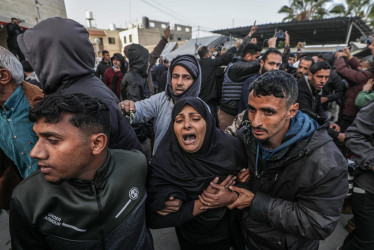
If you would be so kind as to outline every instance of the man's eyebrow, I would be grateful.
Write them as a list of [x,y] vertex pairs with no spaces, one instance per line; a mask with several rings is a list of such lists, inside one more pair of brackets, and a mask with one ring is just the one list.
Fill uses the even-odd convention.
[[248,104],[248,108],[251,109],[255,109],[252,105]]
[[188,76],[193,77],[189,74],[182,74],[176,73],[172,73],[172,75],[179,75],[177,76],[181,75],[184,76]]
[[61,135],[55,132],[42,132],[38,133],[39,138],[40,136],[45,137],[52,137],[50,136],[57,137],[61,137]]
[[277,111],[275,109],[267,107],[263,107],[265,108],[261,108],[262,111],[275,113]]

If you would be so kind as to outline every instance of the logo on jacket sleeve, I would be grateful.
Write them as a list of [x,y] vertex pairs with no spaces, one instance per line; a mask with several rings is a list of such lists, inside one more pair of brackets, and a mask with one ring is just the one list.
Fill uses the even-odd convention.
[[132,200],[136,200],[139,196],[139,189],[138,191],[137,187],[132,187],[129,192],[129,198],[130,198],[127,202],[117,214],[115,217],[116,218],[118,218],[123,212],[131,202]]
[[139,192],[137,188],[135,187],[134,187],[130,189],[129,194],[130,199],[133,200],[137,199],[139,195]]

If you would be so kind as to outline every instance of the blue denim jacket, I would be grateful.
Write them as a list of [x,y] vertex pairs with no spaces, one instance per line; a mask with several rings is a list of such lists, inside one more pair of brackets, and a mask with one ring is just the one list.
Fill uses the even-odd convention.
[[30,152],[38,139],[32,129],[34,124],[28,119],[29,112],[31,108],[30,104],[24,93],[22,86],[20,84],[17,88],[5,103],[3,109],[0,109],[0,146],[4,152],[14,163],[17,167],[21,176],[25,178],[38,169],[37,160],[30,157]]

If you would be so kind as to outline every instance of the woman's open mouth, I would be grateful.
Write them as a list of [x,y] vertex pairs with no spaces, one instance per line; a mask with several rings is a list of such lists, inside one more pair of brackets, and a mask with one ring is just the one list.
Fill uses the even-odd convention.
[[183,141],[184,143],[190,145],[188,144],[193,144],[196,140],[197,136],[196,138],[196,134],[190,133],[191,134],[187,134],[183,135]]

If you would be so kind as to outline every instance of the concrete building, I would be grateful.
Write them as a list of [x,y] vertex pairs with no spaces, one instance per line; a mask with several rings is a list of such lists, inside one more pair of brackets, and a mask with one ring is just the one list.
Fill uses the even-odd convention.
[[[127,45],[135,43],[136,44],[140,44],[146,48],[151,52],[158,43],[163,35],[165,30],[169,25],[169,23],[155,20],[150,20],[146,17],[143,17],[141,22],[137,23],[134,23],[123,29],[117,29],[113,23],[109,29],[98,29],[93,26],[93,20],[94,20],[92,12],[86,11],[87,28],[90,35],[89,38],[94,47],[96,56],[96,64],[98,64],[102,55],[102,50],[108,50],[110,54],[119,53],[123,54],[123,48]],[[185,41],[191,39],[192,33],[192,27],[178,24],[174,24],[171,28],[169,42],[177,42],[175,49],[185,43]]]
[[121,30],[107,30],[92,28],[87,28],[87,29],[89,33],[89,39],[93,45],[94,46],[95,54],[98,58],[102,56],[102,50],[108,50],[111,56],[115,53],[122,53],[122,48],[121,42],[119,38],[119,34]]
[[[143,17],[141,22],[132,24],[125,31],[121,31],[119,35],[122,43],[122,47],[134,43],[138,43],[152,51],[159,41],[163,35],[164,30],[170,25],[168,22],[164,22],[155,20],[151,20],[146,17]],[[173,24],[170,29],[171,30],[170,35],[169,41],[175,41],[183,43],[186,40],[191,39],[192,35],[192,27],[190,26],[178,24]]]
[[10,22],[12,17],[19,18],[25,22],[20,23],[20,27],[24,29],[31,28],[39,22],[50,17],[54,17],[57,16],[66,18],[67,17],[65,5],[64,0],[52,0],[44,1],[43,0],[41,4],[38,0],[1,0],[0,6],[0,46],[6,47],[7,32],[5,26],[6,24]]

